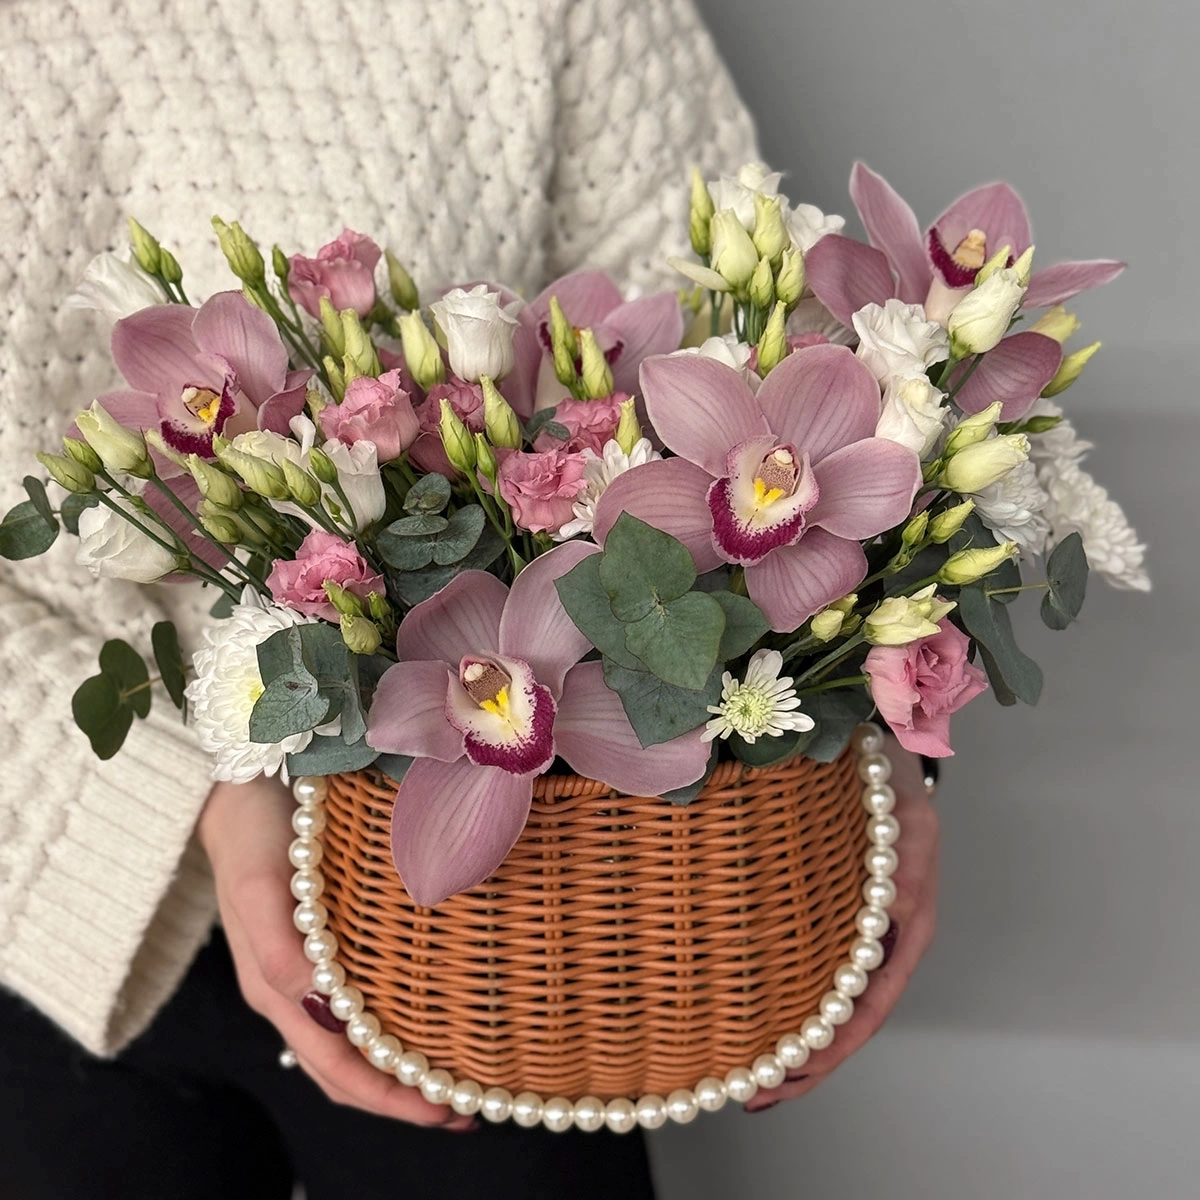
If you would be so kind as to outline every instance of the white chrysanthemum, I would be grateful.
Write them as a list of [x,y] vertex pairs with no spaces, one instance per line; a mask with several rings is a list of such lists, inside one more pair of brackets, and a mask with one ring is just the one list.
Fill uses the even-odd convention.
[[1019,464],[998,481],[972,495],[977,511],[984,523],[997,534],[998,542],[1012,541],[1017,543],[1023,555],[1039,555],[1044,552],[1050,532],[1050,524],[1044,513],[1048,500],[1047,494],[1039,481],[1036,466],[1028,460]]
[[550,536],[556,541],[565,541],[580,534],[588,534],[592,532],[596,506],[604,493],[616,478],[633,468],[661,459],[661,454],[654,450],[649,440],[642,437],[634,445],[627,456],[614,439],[604,444],[602,456],[589,449],[582,451],[587,460],[584,470],[585,487],[573,505],[574,518]]
[[708,711],[716,715],[707,723],[701,738],[706,741],[736,733],[751,745],[760,736],[778,736],[787,731],[808,731],[814,727],[814,721],[806,715],[795,711],[802,704],[792,684],[792,678],[778,675],[783,665],[782,654],[773,650],[759,650],[751,657],[743,681],[738,683],[728,671],[723,674],[722,699],[720,705],[708,706]]
[[[1036,468],[1038,479],[1048,498],[1044,511],[1050,527],[1048,546],[1053,546],[1073,532],[1080,533],[1090,567],[1117,588],[1150,591],[1151,583],[1143,564],[1146,547],[1139,540],[1122,509],[1080,465],[1091,444],[1079,437],[1070,422],[1065,419],[1051,431],[1030,436],[1031,460]],[[1041,399],[1029,415],[1062,416],[1061,407]]]
[[264,689],[258,667],[257,647],[275,632],[310,620],[298,613],[274,605],[264,606],[254,589],[247,588],[230,616],[203,631],[206,644],[192,656],[196,677],[184,690],[190,705],[190,719],[203,749],[214,756],[212,779],[244,784],[262,774],[273,775],[281,770],[286,755],[304,749],[312,739],[312,732],[302,732],[276,744],[253,743],[249,737],[250,714]]

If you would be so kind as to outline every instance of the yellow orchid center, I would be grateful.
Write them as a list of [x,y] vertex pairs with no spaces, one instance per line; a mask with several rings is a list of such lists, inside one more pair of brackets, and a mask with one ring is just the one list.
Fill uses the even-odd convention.
[[956,264],[967,269],[977,270],[983,266],[987,257],[987,237],[984,231],[974,227],[960,242],[954,251],[951,257]]
[[181,394],[182,403],[192,415],[210,427],[214,425],[220,412],[222,396],[208,388],[200,387],[186,387]]
[[479,707],[505,720],[510,718],[510,691],[511,679],[504,671],[492,663],[476,661],[466,667],[462,676],[463,687]]
[[754,479],[754,499],[756,511],[760,511],[778,500],[794,493],[798,476],[795,455],[786,447],[778,447],[764,458]]

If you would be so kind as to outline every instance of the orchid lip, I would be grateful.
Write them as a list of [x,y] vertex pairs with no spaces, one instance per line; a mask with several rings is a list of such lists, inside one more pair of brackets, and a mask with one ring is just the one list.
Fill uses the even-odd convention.
[[[987,259],[988,245],[986,234],[979,229],[972,229],[952,251],[945,246],[937,229],[931,228],[928,235],[927,247],[932,264],[947,286],[953,289],[973,286],[977,272]],[[1008,266],[1015,261],[1010,253]]]
[[188,385],[181,390],[177,412],[162,418],[160,428],[164,441],[175,450],[183,454],[195,453],[202,457],[211,458],[213,438],[220,433],[237,409],[237,397],[240,387],[236,376],[227,373],[219,396],[214,390],[203,384]]

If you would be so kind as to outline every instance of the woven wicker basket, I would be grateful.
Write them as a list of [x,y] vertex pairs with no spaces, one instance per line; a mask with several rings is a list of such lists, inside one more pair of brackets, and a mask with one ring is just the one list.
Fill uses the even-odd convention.
[[413,905],[393,868],[388,834],[394,785],[372,770],[329,778],[323,843],[324,901],[347,976],[388,1031],[457,1077],[540,1095],[616,1097],[670,1092],[753,1060],[814,1012],[854,938],[867,842],[855,761],[849,752],[830,765],[801,758],[764,770],[724,762],[689,807],[618,795],[595,781],[569,774],[539,777],[528,826],[495,878],[430,910]]

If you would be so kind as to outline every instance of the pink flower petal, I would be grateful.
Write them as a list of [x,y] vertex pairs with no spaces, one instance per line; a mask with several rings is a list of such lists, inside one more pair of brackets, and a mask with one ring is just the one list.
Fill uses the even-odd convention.
[[233,369],[243,390],[256,407],[263,405],[273,395],[283,389],[288,369],[288,355],[274,323],[267,314],[248,302],[240,292],[229,291],[216,294],[203,304],[195,317],[192,333],[201,352],[224,357]]
[[409,755],[449,762],[455,761],[464,755],[463,736],[446,719],[447,694],[453,674],[443,661],[403,661],[389,668],[383,675],[376,689],[370,710],[366,738],[368,745],[383,752]]
[[666,742],[642,749],[617,695],[604,684],[602,663],[590,662],[575,665],[567,674],[554,731],[559,752],[579,774],[600,780],[613,789],[634,796],[652,797],[696,781],[706,771],[710,746],[700,740],[700,729]]
[[469,570],[459,574],[444,588],[413,608],[402,621],[397,636],[397,652],[401,660],[440,660],[451,665],[456,671],[463,656],[470,654],[494,654],[499,652],[499,627],[509,589],[496,577],[485,571]]
[[563,678],[567,670],[591,649],[591,643],[574,624],[559,600],[554,582],[585,558],[599,552],[599,547],[585,542],[567,542],[538,557],[521,571],[512,584],[499,627],[499,647],[502,654],[515,656],[529,662],[538,681],[548,687],[556,698],[561,694]]
[[734,446],[749,437],[769,432],[767,422],[742,373],[713,359],[690,353],[652,357],[642,364],[640,376],[641,389],[649,419],[661,440],[676,454],[704,468],[712,476],[723,475],[726,455]]
[[422,758],[413,763],[400,786],[392,812],[391,843],[396,869],[414,902],[429,908],[487,878],[499,867],[526,825],[532,797],[532,779],[528,776],[516,776],[494,767],[477,767],[464,757],[450,764]]
[[1007,337],[985,355],[955,396],[956,402],[968,415],[980,412],[996,401],[1003,402],[1002,421],[1019,420],[1030,408],[1057,371],[1062,359],[1062,346],[1052,338],[1029,330]]
[[867,574],[867,560],[860,545],[817,528],[808,531],[797,544],[776,550],[760,563],[745,568],[745,578],[749,595],[777,632],[791,632],[821,608],[855,590]]
[[871,245],[883,251],[898,276],[897,295],[907,303],[923,303],[931,281],[931,273],[921,232],[912,209],[895,191],[888,182],[859,160],[853,166],[850,182],[850,194],[866,229]]
[[596,507],[592,535],[601,545],[622,512],[626,512],[675,537],[686,546],[695,561],[697,571],[703,573],[717,567],[723,560],[714,547],[712,537],[712,522],[706,495],[714,479],[706,471],[683,458],[671,458],[642,465],[622,474],[607,488]]
[[1117,277],[1125,269],[1126,263],[1113,260],[1090,260],[1056,264],[1034,273],[1024,300],[1024,308],[1031,309],[1050,306],[1064,302],[1083,291],[1106,284]]
[[[757,399],[772,430],[783,441],[793,443],[801,453],[807,453],[814,466],[834,450],[874,434],[880,411],[880,386],[867,367],[846,347],[829,344],[808,347],[787,357],[770,373],[759,389]],[[831,234],[817,244],[824,244]]]
[[528,317],[522,316],[537,327],[548,320],[550,299],[556,297],[569,321],[577,327],[594,327],[605,319],[609,313],[623,303],[621,292],[606,273],[596,270],[583,270],[562,277],[543,290],[534,300],[527,311]]
[[870,302],[882,305],[896,294],[895,286],[887,256],[880,250],[839,234],[826,234],[804,255],[808,286],[825,307],[844,325],[851,326],[853,314]]
[[1012,257],[1019,257],[1031,244],[1029,220],[1023,201],[1007,183],[996,182],[978,187],[959,197],[937,219],[932,226],[946,252],[952,255],[961,241],[975,228],[986,234],[986,252],[989,257],[1008,244]]
[[257,411],[257,427],[262,430],[278,433],[284,436],[290,436],[290,421],[304,411],[308,382],[314,372],[308,369],[288,372],[282,390],[272,395]]
[[907,448],[887,439],[870,437],[844,447],[826,457],[816,470],[819,498],[808,516],[809,525],[820,527],[840,538],[859,540],[870,538],[899,524],[910,514],[914,497],[921,481],[920,463],[917,455]]
[[612,366],[616,390],[632,395],[639,389],[639,367],[648,356],[667,354],[678,349],[683,336],[683,313],[677,296],[673,291],[648,296],[620,305],[609,313],[603,323],[606,332],[615,337],[619,352]]
[[192,325],[198,310],[180,305],[160,305],[144,309],[117,322],[113,328],[111,345],[114,361],[129,384],[136,390],[177,398],[186,386],[208,386],[219,393],[223,385],[223,373],[210,365],[203,367],[197,362],[199,351],[192,333]]
[[[152,393],[130,390],[120,390],[97,396],[97,401],[117,423],[129,429],[141,431],[158,428],[160,423],[158,399]],[[79,439],[78,427],[73,423],[68,435]]]

